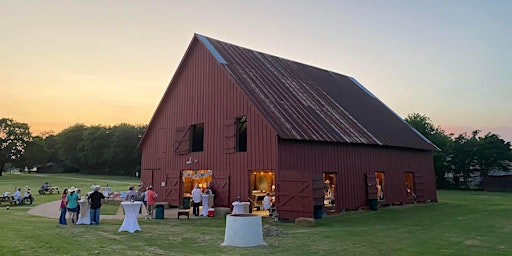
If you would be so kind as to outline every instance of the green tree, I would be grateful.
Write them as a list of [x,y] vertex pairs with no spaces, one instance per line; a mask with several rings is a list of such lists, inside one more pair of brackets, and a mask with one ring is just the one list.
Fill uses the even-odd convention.
[[56,137],[56,147],[59,157],[62,161],[64,165],[65,169],[81,170],[84,164],[80,160],[78,148],[80,144],[83,140],[83,135],[88,128],[83,124],[75,124],[59,133]]
[[112,140],[108,153],[109,165],[109,171],[114,174],[133,176],[136,169],[140,168],[141,152],[137,148],[140,139],[140,135],[144,132],[146,126],[136,126],[128,124],[120,124],[111,128]]
[[111,143],[111,137],[110,128],[104,126],[99,125],[95,126],[91,126],[86,128],[82,135],[82,141],[78,145],[77,151],[79,159],[82,164],[81,172],[85,174],[89,173],[92,174],[106,173],[105,172],[108,168],[108,160],[106,156],[106,153],[110,147]]
[[454,153],[452,160],[453,168],[453,172],[458,176],[462,177],[463,182],[462,185],[468,189],[468,182],[470,177],[473,172],[479,172],[481,176],[488,174],[489,171],[494,170],[500,170],[505,171],[510,169],[510,163],[512,160],[512,154],[511,143],[504,141],[498,134],[488,133],[483,136],[479,136],[481,132],[480,130],[474,130],[470,136],[465,133],[457,136],[455,140]]
[[408,115],[405,119],[409,124],[426,138],[436,145],[441,151],[434,151],[433,153],[435,174],[436,174],[436,183],[438,188],[444,188],[448,186],[449,182],[445,178],[445,174],[451,170],[450,159],[452,152],[453,140],[451,136],[446,134],[444,130],[434,125],[428,116],[417,113],[413,113]]
[[27,146],[26,146],[24,154],[23,154],[16,163],[20,166],[32,167],[36,166],[40,166],[47,163],[49,159],[50,155],[50,151],[46,150],[45,141],[41,136],[34,136],[31,141],[27,142]]
[[24,123],[20,123],[8,118],[2,118],[0,121],[0,177],[4,170],[5,164],[14,162],[23,155],[27,142],[31,140],[31,136],[28,125]]

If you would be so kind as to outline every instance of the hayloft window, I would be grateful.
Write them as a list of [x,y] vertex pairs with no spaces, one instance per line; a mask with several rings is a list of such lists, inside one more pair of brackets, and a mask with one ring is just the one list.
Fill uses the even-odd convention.
[[246,152],[247,150],[247,116],[243,116],[236,119],[236,151],[239,152]]
[[192,128],[191,141],[192,141],[191,146],[191,152],[199,152],[203,151],[204,133],[204,123],[199,123],[201,124],[196,124],[191,127]]

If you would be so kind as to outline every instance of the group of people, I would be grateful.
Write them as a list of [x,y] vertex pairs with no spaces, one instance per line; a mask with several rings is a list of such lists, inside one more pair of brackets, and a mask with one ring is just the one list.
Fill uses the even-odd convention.
[[25,190],[25,192],[22,197],[21,187],[18,187],[15,191],[13,195],[14,200],[16,200],[18,204],[23,204],[25,199],[27,198],[31,200],[29,201],[32,201],[32,196],[30,188],[27,186]]
[[157,195],[153,190],[153,186],[144,187],[142,183],[138,185],[138,190],[136,191],[134,187],[135,186],[130,186],[128,191],[123,199],[125,200],[123,201],[141,201],[145,206],[147,210],[147,213],[145,217],[147,219],[152,219],[153,217],[153,212],[155,208],[156,201]]
[[[203,192],[199,186],[199,184],[195,184],[194,189],[191,191],[193,212],[194,216],[199,216],[199,207],[201,204]],[[213,193],[210,186],[208,186],[205,191],[204,194],[207,195],[212,195]],[[209,206],[204,206],[203,204],[203,207],[207,207]]]
[[[79,200],[81,199],[81,190],[73,187],[69,189],[64,189],[61,197],[60,208],[61,214],[60,212],[59,224],[63,225],[67,225],[66,215],[69,211],[69,218],[70,222],[74,224],[77,223],[80,212]],[[94,224],[99,225],[100,221],[100,211],[102,202],[105,198],[104,193],[99,192],[100,188],[99,184],[92,187],[92,191],[87,194],[87,200],[90,207],[90,225]]]

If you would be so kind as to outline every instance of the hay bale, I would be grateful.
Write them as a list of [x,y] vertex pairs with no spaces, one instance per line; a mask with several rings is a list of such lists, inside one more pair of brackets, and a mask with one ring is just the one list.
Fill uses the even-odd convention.
[[295,220],[295,224],[299,226],[306,227],[311,227],[315,226],[315,219],[311,218],[300,217]]
[[266,237],[279,236],[283,236],[284,234],[284,232],[280,229],[274,226],[268,225],[264,225],[263,228],[263,236]]
[[219,207],[215,207],[215,217],[220,217],[225,218],[225,216],[226,216],[231,213],[231,212],[230,208]]

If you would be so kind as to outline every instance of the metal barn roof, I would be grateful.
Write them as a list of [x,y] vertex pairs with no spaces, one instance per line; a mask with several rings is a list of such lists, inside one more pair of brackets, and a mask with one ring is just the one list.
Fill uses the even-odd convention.
[[280,138],[287,139],[366,144],[382,145],[432,150],[439,150],[436,146],[421,135],[353,78],[330,71],[267,54],[245,48],[196,34],[196,36],[243,89],[277,132]]

